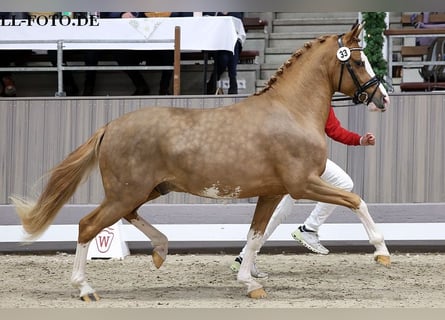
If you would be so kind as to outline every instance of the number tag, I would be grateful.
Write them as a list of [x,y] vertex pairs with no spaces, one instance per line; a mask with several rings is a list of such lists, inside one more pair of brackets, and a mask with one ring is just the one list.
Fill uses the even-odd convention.
[[337,57],[341,62],[345,62],[349,60],[351,56],[351,52],[349,48],[345,47],[340,47],[337,51]]

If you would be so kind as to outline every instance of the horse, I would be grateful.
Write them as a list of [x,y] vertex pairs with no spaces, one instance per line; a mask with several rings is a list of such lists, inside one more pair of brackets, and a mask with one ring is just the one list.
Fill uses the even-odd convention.
[[289,57],[270,79],[263,89],[232,105],[203,110],[168,107],[150,107],[127,113],[101,127],[85,142],[49,171],[49,179],[37,201],[18,196],[10,196],[29,240],[35,239],[47,229],[59,211],[94,167],[99,167],[104,189],[104,198],[100,205],[80,220],[71,283],[79,292],[80,300],[96,301],[101,298],[86,280],[86,263],[89,244],[100,231],[124,218],[141,231],[151,240],[153,264],[160,269],[168,254],[168,238],[138,214],[137,210],[142,205],[168,192],[183,192],[209,198],[241,198],[258,197],[247,238],[247,249],[236,280],[247,287],[247,296],[256,299],[268,297],[265,288],[251,277],[250,271],[256,251],[260,248],[265,229],[275,208],[285,194],[290,194],[292,198],[326,202],[348,207],[359,216],[375,249],[374,258],[378,262],[389,266],[390,257],[382,235],[377,229],[367,209],[366,203],[356,194],[339,189],[326,183],[320,177],[327,161],[327,145],[324,129],[333,95],[337,91],[353,98],[354,102],[367,105],[371,109],[385,111],[389,105],[389,96],[382,83],[375,75],[363,50],[359,45],[363,24],[356,24],[346,33],[339,35],[324,35],[306,43]]

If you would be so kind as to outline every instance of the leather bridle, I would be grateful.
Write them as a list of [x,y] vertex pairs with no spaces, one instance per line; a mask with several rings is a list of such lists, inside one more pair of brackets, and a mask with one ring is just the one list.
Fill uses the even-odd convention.
[[[372,100],[378,88],[381,83],[380,79],[375,76],[365,83],[361,85],[350,63],[350,51],[363,51],[363,47],[348,48],[343,46],[342,37],[344,35],[340,35],[338,38],[339,51],[344,50],[348,52],[344,57],[344,59],[339,59],[341,63],[341,70],[338,87],[339,93],[341,86],[345,65],[357,89],[354,94],[352,101],[356,104],[362,103],[368,105]],[[369,96],[366,90],[374,85],[375,87],[370,96]]]

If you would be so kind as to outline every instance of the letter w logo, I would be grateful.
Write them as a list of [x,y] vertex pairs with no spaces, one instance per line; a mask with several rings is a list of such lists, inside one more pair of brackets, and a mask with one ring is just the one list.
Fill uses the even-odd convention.
[[110,249],[114,236],[114,232],[113,228],[107,228],[103,230],[96,236],[95,240],[98,252],[104,253],[106,252]]

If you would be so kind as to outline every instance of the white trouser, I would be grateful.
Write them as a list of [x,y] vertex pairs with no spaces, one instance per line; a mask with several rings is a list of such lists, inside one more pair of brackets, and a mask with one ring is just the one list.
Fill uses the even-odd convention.
[[[327,161],[325,170],[321,176],[323,180],[339,188],[343,189],[347,191],[351,191],[353,187],[353,182],[349,175],[345,171],[332,161],[328,159]],[[323,224],[332,213],[337,205],[332,204],[328,203],[318,202],[307,219],[305,220],[304,225],[309,229],[318,232],[319,227]]]
[[[341,168],[331,160],[327,159],[326,166],[321,178],[325,181],[335,186],[348,191],[351,191],[353,187],[353,182],[349,175]],[[273,214],[266,228],[263,239],[263,245],[280,224],[281,224],[292,211],[294,200],[289,195],[285,195],[278,205]],[[309,230],[318,231],[319,227],[323,224],[334,210],[337,205],[322,202],[318,202],[307,219],[305,220],[304,224]],[[241,251],[240,256],[243,257],[245,249],[245,246]]]

